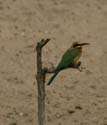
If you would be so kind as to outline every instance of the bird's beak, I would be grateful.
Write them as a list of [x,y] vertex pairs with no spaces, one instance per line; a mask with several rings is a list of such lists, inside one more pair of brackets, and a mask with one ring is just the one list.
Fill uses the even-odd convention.
[[91,44],[87,43],[79,43],[78,45],[80,46],[89,45]]

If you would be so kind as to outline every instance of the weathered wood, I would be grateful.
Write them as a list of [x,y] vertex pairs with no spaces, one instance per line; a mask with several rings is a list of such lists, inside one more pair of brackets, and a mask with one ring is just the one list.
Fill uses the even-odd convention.
[[37,74],[36,78],[37,80],[38,94],[38,119],[39,125],[45,125],[45,83],[46,73],[44,69],[43,71],[42,62],[42,50],[43,46],[44,46],[48,43],[50,39],[45,39],[47,40],[42,39],[41,41],[37,43],[36,49],[37,53]]

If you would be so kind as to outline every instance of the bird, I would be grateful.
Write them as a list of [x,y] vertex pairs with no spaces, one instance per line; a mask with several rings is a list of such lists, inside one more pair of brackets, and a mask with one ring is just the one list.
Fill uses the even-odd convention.
[[80,71],[81,71],[79,67],[80,67],[81,63],[82,62],[78,60],[80,59],[82,53],[82,49],[84,45],[89,45],[89,43],[85,43],[73,42],[72,46],[66,51],[62,57],[61,61],[60,62],[56,68],[55,68],[53,76],[52,76],[48,82],[47,86],[48,85],[50,85],[54,79],[59,73],[61,71],[68,68],[74,68],[79,70]]

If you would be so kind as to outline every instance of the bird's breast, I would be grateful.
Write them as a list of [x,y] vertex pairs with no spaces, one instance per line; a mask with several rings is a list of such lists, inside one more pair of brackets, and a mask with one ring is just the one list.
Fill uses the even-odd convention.
[[80,59],[82,51],[82,47],[78,47],[77,49],[79,50],[79,54],[74,58],[74,62],[78,62],[79,58]]
[[78,62],[79,58],[80,59],[81,54],[79,55],[77,55],[74,59],[74,61],[75,63]]

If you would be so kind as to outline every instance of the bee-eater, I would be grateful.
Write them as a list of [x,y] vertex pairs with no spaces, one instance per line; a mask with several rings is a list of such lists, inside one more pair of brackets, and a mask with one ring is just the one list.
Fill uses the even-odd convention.
[[82,43],[74,42],[70,48],[66,51],[62,57],[61,61],[60,62],[56,68],[54,72],[54,74],[51,78],[48,83],[48,85],[50,85],[54,79],[58,74],[60,71],[68,68],[75,68],[79,70],[81,70],[79,68],[81,64],[81,62],[77,60],[81,59],[80,58],[82,53],[82,46],[87,45],[89,45],[89,43]]

